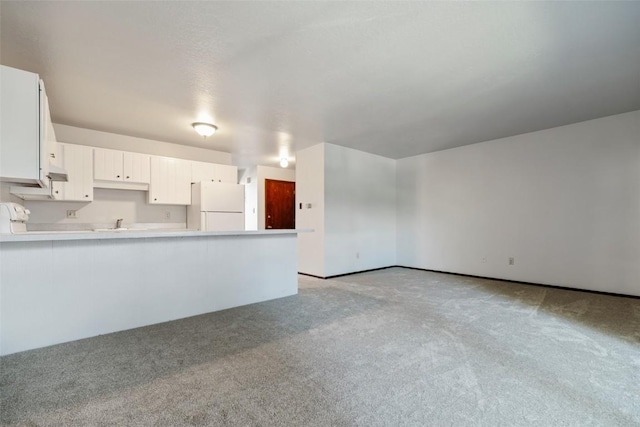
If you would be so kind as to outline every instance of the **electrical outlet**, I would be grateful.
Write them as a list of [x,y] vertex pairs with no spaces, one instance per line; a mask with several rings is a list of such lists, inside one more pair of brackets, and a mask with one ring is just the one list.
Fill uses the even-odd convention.
[[509,257],[508,260],[508,264],[510,265],[514,265],[515,263],[515,258],[513,257]]
[[359,252],[356,252],[356,259],[359,259],[360,257],[360,256]]
[[487,261],[487,260],[484,256],[481,260],[482,263],[486,263]]
[[164,215],[167,220],[171,219],[171,212],[169,211],[165,211],[165,215]]
[[66,213],[66,218],[75,219],[77,219],[77,210],[67,210]]

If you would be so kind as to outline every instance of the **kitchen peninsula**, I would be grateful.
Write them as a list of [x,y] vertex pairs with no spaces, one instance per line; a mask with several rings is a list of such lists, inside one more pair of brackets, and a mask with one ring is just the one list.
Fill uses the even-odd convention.
[[0,306],[1,310],[0,351],[2,355],[211,312],[297,294],[297,230],[242,231],[234,232],[199,232],[185,231],[140,231],[33,233],[0,235]]

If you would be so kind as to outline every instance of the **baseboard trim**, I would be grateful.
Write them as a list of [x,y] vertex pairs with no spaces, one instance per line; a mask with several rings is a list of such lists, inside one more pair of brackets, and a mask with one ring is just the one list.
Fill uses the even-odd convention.
[[574,288],[562,286],[537,283],[490,277],[444,271],[413,267],[401,266],[399,265],[394,267],[396,267],[422,271],[432,272],[467,277],[514,283],[558,289],[570,291],[585,292],[604,295],[637,299],[640,299],[640,296],[601,291],[591,290],[579,288]]
[[298,274],[307,276],[327,280],[325,279],[330,279],[357,274],[375,271],[387,269],[397,267],[401,267],[399,266],[394,265],[392,266],[380,267],[378,268],[363,270],[352,272],[335,275],[329,276],[319,276],[307,273],[298,272]]
[[310,274],[308,273],[298,272],[298,275],[302,275],[315,278],[322,279],[326,279],[326,277]]
[[323,277],[305,273],[297,273],[303,275],[323,279],[329,279],[346,276],[393,268],[402,268],[430,272],[483,279],[529,285],[570,291],[585,292],[604,295],[637,299],[640,299],[640,296],[601,291],[592,290],[554,285],[544,284],[539,283],[513,280],[484,276],[482,276],[445,271],[398,265],[391,266],[383,267],[373,269],[365,270],[337,275]]

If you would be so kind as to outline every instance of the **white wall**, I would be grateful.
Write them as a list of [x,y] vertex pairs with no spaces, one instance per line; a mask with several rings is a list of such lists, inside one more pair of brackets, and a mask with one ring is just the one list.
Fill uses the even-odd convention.
[[324,184],[325,188],[325,248],[325,276],[330,276],[396,265],[396,164],[395,160],[331,144],[325,144]]
[[258,165],[243,170],[239,172],[239,183],[245,184],[245,226],[246,230],[265,230],[265,179],[269,179],[293,182],[296,182],[296,170],[287,168],[277,168]]
[[245,230],[258,230],[258,218],[257,209],[258,197],[257,192],[258,188],[257,179],[257,167],[253,166],[239,171],[239,183],[245,185]]
[[231,154],[229,153],[189,146],[110,133],[81,128],[58,124],[54,124],[56,139],[61,142],[134,152],[192,160],[231,165]]
[[[629,113],[404,159],[397,161],[398,179],[398,265],[609,292],[640,295],[640,111]],[[508,257],[515,257],[515,265],[508,266]]]
[[296,180],[296,170],[289,168],[279,168],[257,165],[257,211],[258,229],[263,230],[265,229],[265,179],[295,182]]
[[[324,201],[325,197],[324,186],[324,180],[325,148],[323,143],[296,152],[296,229],[309,229],[314,231],[298,234],[298,272],[324,277]],[[302,202],[303,208],[298,208]]]
[[[116,219],[123,218],[125,226],[135,223],[160,224],[177,228],[184,228],[186,223],[186,207],[170,205],[151,205],[147,203],[147,192],[141,191],[94,188],[94,201],[89,203],[75,202],[45,201],[19,201],[31,211],[27,229],[34,231],[43,230],[89,229],[115,226]],[[77,219],[66,219],[66,210],[77,210]]]
[[[325,143],[297,152],[297,204],[303,203],[303,210],[298,209],[297,228],[311,228],[316,232],[301,234],[299,240],[299,272],[325,277],[396,265],[396,173],[394,160],[355,150]],[[311,209],[306,208],[306,203],[311,203]]]

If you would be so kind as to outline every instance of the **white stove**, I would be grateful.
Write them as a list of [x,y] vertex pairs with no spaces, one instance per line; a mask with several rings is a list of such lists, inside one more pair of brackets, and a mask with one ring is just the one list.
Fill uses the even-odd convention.
[[20,204],[14,203],[0,203],[0,234],[8,234],[23,233],[27,231],[26,224],[29,218],[30,211]]

